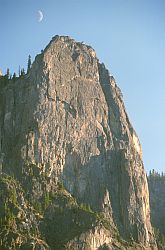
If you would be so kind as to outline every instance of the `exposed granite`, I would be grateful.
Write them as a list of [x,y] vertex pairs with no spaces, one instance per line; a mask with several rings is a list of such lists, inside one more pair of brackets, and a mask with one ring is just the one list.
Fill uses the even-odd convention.
[[67,191],[77,199],[78,203],[87,203],[94,211],[104,213],[105,218],[116,225],[122,237],[140,242],[147,249],[156,249],[152,228],[150,222],[150,214],[148,186],[142,160],[142,152],[139,140],[129,120],[124,106],[122,94],[115,81],[103,64],[100,64],[95,52],[91,47],[67,37],[56,36],[41,54],[37,55],[30,71],[27,75],[1,89],[0,94],[0,151],[2,171],[14,175],[24,186],[27,178],[26,166],[35,165],[35,177],[32,182],[35,186],[30,193],[32,199],[40,199],[43,193],[54,189],[55,184],[62,182]]

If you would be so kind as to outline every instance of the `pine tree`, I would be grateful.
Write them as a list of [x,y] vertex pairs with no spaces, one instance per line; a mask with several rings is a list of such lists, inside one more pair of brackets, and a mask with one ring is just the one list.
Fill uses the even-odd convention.
[[20,78],[21,73],[21,69],[19,65],[18,75]]
[[24,76],[25,75],[25,71],[23,67],[21,70],[21,76]]
[[152,169],[152,176],[155,176],[155,171],[156,170]]
[[9,68],[7,68],[6,75],[7,79],[11,78],[10,77],[10,73]]
[[29,73],[31,66],[31,56],[29,55],[28,59],[27,72],[28,73]]
[[16,79],[16,73],[14,71],[13,78],[12,78],[14,82]]

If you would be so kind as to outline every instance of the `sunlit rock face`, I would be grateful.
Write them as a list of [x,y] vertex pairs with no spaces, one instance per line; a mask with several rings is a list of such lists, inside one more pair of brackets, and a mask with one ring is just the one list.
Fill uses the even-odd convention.
[[[39,175],[44,173],[50,180],[50,185],[45,188],[51,189],[58,181],[63,182],[65,188],[80,202],[89,204],[93,210],[104,213],[105,217],[117,226],[122,236],[127,239],[132,238],[140,242],[149,249],[156,249],[150,222],[150,215],[148,187],[142,160],[142,152],[139,140],[130,122],[125,109],[122,94],[115,81],[103,64],[97,59],[95,51],[89,46],[79,43],[68,37],[56,35],[42,53],[37,56],[28,75],[17,81],[14,85],[10,84],[3,90],[0,111],[0,134],[1,140],[0,144],[1,156],[3,155],[3,171],[8,173],[15,172],[16,176],[21,176],[26,162],[35,164],[38,168]],[[43,191],[39,182],[34,193],[37,197]]]

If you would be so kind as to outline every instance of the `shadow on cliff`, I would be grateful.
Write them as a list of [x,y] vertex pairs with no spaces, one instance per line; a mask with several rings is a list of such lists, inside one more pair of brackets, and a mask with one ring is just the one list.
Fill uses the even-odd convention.
[[130,227],[128,215],[128,207],[130,199],[130,193],[128,192],[130,184],[130,177],[126,167],[128,163],[124,157],[124,153],[123,150],[118,151],[114,150],[109,150],[103,152],[99,155],[92,156],[86,164],[82,166],[80,156],[75,152],[67,152],[65,160],[65,164],[61,178],[63,182],[66,189],[75,197],[79,204],[82,203],[88,204],[95,212],[103,212],[106,219],[108,219],[110,223],[114,222],[117,226],[121,234],[125,238],[129,238],[131,234],[131,236],[137,240],[137,235],[136,224],[131,229]]
[[[11,175],[15,175],[16,178],[21,179],[22,173],[22,169],[25,163],[25,162],[35,160],[37,163],[36,157],[38,157],[37,139],[39,135],[38,121],[36,117],[38,103],[40,103],[40,96],[38,87],[42,82],[43,77],[48,80],[48,75],[44,75],[43,70],[45,66],[42,59],[43,55],[41,54],[36,57],[35,62],[33,66],[33,70],[30,70],[30,72],[22,77],[18,78],[15,82],[6,86],[6,90],[4,92],[3,101],[3,105],[8,107],[8,114],[10,114],[9,118],[6,122],[5,118],[5,114],[6,110],[4,110],[2,130],[3,131],[2,142],[2,151],[4,154],[3,171]],[[33,135],[35,139],[35,143],[34,154],[30,153],[33,151],[31,147],[32,143],[30,135]]]

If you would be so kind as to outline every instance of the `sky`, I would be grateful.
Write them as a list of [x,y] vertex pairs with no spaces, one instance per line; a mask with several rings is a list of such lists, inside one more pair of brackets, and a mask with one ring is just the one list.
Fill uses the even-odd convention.
[[[68,35],[78,41],[82,41],[92,46],[95,50],[100,61],[104,63],[116,80],[123,93],[127,112],[132,123],[138,135],[142,145],[144,165],[147,172],[153,168],[160,172],[165,170],[165,117],[164,113],[165,109],[165,0],[0,0],[0,68],[4,74],[7,68],[12,72],[18,73],[19,66],[26,68],[29,53],[34,61],[35,56],[47,45],[53,36],[57,35]],[[43,20],[39,23],[39,9],[43,14]]]

